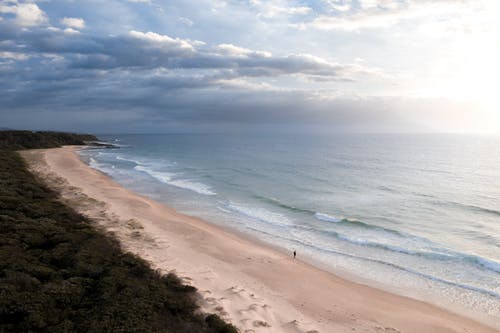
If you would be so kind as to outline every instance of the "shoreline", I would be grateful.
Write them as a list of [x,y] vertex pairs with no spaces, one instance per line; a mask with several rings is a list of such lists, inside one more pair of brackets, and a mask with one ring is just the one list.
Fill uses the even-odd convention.
[[273,248],[200,219],[181,214],[167,206],[123,188],[109,177],[85,164],[74,151],[80,147],[61,148],[23,152],[23,156],[29,163],[30,169],[40,176],[52,188],[60,192],[63,199],[78,211],[98,222],[100,227],[115,234],[125,249],[137,254],[152,263],[153,267],[166,272],[173,270],[182,278],[199,289],[203,310],[219,314],[244,332],[350,332],[354,330],[369,332],[499,332],[494,329],[473,320],[427,303],[391,293],[347,280],[303,262]]

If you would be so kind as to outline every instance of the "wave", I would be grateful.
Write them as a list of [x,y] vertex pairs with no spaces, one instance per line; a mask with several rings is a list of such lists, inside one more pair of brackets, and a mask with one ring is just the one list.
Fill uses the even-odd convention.
[[104,172],[107,168],[115,169],[115,166],[112,164],[103,163],[99,162],[95,159],[92,157],[90,157],[89,160],[89,166],[93,168]]
[[[293,212],[306,214],[312,216],[316,219],[323,222],[331,222],[369,230],[375,230],[384,232],[402,237],[427,242],[431,242],[426,239],[414,236],[400,231],[371,224],[354,219],[336,216],[329,214],[312,210],[306,208],[298,207],[283,202],[276,198],[268,197],[260,195],[254,194],[253,197],[258,199],[263,202]],[[323,230],[316,230],[321,232]]]
[[388,231],[401,237],[401,242],[412,240],[420,241],[422,244],[426,243],[429,245],[423,246],[418,250],[414,250],[397,245],[384,243],[368,240],[361,238],[356,238],[331,230],[320,230],[315,228],[302,225],[293,225],[290,220],[281,214],[272,212],[263,208],[245,206],[238,204],[230,203],[224,207],[218,206],[217,208],[226,213],[236,212],[241,215],[270,224],[280,226],[286,226],[329,235],[338,239],[355,245],[367,247],[414,256],[422,257],[430,260],[453,261],[458,262],[463,261],[471,263],[484,269],[496,272],[500,272],[500,263],[471,255],[456,252],[432,246],[430,241],[411,235],[406,235],[397,231],[370,225],[359,221],[336,217],[326,214],[318,213],[314,214],[317,218],[336,223],[349,223],[366,228],[384,231]]
[[99,162],[92,157],[90,157],[88,161],[88,165],[92,168],[100,171],[107,174],[111,175],[118,170],[115,165],[108,163]]
[[[417,237],[404,234],[398,231],[377,226],[368,224],[360,221],[338,217],[323,213],[311,211],[311,210],[300,208],[286,204],[274,198],[270,198],[257,195],[253,196],[263,201],[288,210],[296,212],[305,213],[312,215],[318,220],[326,222],[330,222],[346,224],[351,224],[352,226],[364,228],[372,230],[377,230],[387,232],[405,238],[410,238],[417,239]],[[358,245],[373,246],[382,248],[386,245],[364,240],[350,238],[337,232],[319,229],[302,225],[294,225],[295,228],[303,229],[320,233],[325,233],[335,237]],[[256,217],[254,213],[248,212],[250,208],[246,208],[242,212],[242,206],[233,206],[232,211],[242,213],[248,217]],[[285,218],[283,215],[265,210],[268,215],[272,214],[283,219]],[[255,211],[264,211],[264,208],[251,208]],[[401,251],[398,252],[404,252],[406,249],[394,247]],[[266,219],[259,216],[259,219],[266,221]],[[275,223],[278,224],[283,225],[283,223]],[[275,218],[273,222],[277,222]]]
[[181,188],[190,190],[200,194],[212,196],[217,194],[211,190],[210,186],[207,185],[202,183],[190,181],[188,180],[174,180],[169,182],[169,185],[172,185]]
[[173,179],[177,175],[174,173],[161,171],[156,171],[141,165],[136,165],[133,169],[146,173],[152,177],[163,183],[174,186],[180,188],[185,189],[204,195],[208,195],[212,196],[217,194],[211,190],[211,189],[208,185],[201,183],[183,179]]
[[305,242],[301,240],[284,237],[261,230],[249,227],[249,228],[257,232],[270,236],[274,239],[275,238],[281,239],[285,241],[294,243],[300,246],[304,246],[320,252],[324,252],[343,256],[368,262],[372,262],[378,264],[391,267],[398,270],[402,271],[430,280],[445,284],[454,287],[470,291],[481,293],[481,294],[500,299],[500,294],[494,291],[461,283],[447,280],[439,277],[396,264],[377,259],[364,257],[352,254],[329,249],[322,248],[308,242]]
[[101,164],[97,162],[94,158],[90,157],[89,160],[89,164],[92,168],[99,169],[100,169],[101,165]]
[[410,268],[376,259],[360,258],[371,261],[392,267],[424,278],[442,283],[451,286],[456,287],[467,290],[476,292],[490,296],[495,298],[500,299],[500,294],[494,291],[482,288],[469,285],[462,283],[450,281],[436,276],[418,271]]
[[427,239],[388,228],[374,225],[360,221],[343,217],[336,216],[320,212],[315,212],[311,210],[287,204],[275,198],[271,198],[260,195],[252,195],[256,198],[264,202],[289,211],[311,215],[318,220],[324,222],[328,222],[350,226],[378,232],[388,233],[397,236],[402,244],[409,241],[414,241],[418,242],[418,249],[411,249],[403,246],[378,242],[361,238],[357,238],[334,231],[305,226],[296,225],[294,228],[303,229],[329,235],[338,239],[355,245],[368,247],[415,256],[422,257],[431,260],[436,260],[460,262],[467,262],[474,265],[479,268],[500,273],[500,263],[477,256],[457,252],[442,248]]
[[273,205],[282,208],[295,212],[304,213],[314,214],[314,212],[310,210],[302,208],[287,204],[275,198],[271,198],[255,194],[252,196],[259,200]]
[[318,220],[325,222],[332,222],[337,224],[348,225],[351,227],[359,228],[376,231],[388,233],[400,237],[415,240],[419,240],[425,242],[431,242],[429,240],[399,231],[392,229],[367,223],[354,219],[347,218],[343,217],[339,217],[332,215],[324,213],[319,212],[315,212],[314,217]]
[[292,224],[288,218],[281,214],[272,212],[264,208],[258,207],[252,207],[234,203],[229,203],[223,207],[219,207],[220,210],[224,210],[223,209],[231,211],[252,219],[260,221],[268,224],[280,226],[291,226]]
[[261,178],[267,178],[270,176],[269,175],[262,173],[257,172],[255,169],[248,168],[242,167],[237,168],[231,167],[227,167],[227,166],[223,168],[220,169],[225,170],[229,170],[227,171],[238,173],[247,176],[255,176]]
[[499,217],[500,216],[500,212],[499,210],[483,207],[477,205],[461,203],[452,201],[447,202],[441,201],[431,201],[431,203],[441,206],[450,206],[459,208],[468,211],[487,214],[492,215]]
[[229,214],[233,213],[231,211],[220,206],[217,206],[217,209],[225,213]]
[[496,271],[494,272],[500,273],[500,262],[480,257],[470,256],[469,257],[470,259],[475,262],[479,265],[489,270]]
[[395,230],[374,225],[353,219],[342,217],[338,217],[330,214],[319,212],[305,208],[299,207],[285,203],[276,198],[268,197],[260,195],[254,194],[253,197],[261,201],[286,210],[297,213],[303,213],[312,216],[318,220],[325,222],[343,223],[347,223],[351,224],[351,226],[369,229],[375,229],[397,235],[401,236],[410,237],[416,237],[414,236],[405,234],[401,232]]
[[458,204],[461,205],[468,208],[468,209],[479,212],[497,216],[497,217],[500,216],[500,211],[488,208],[478,206],[474,205],[466,205]]
[[134,167],[135,170],[143,172],[164,183],[169,184],[175,174],[174,173],[164,172],[160,172],[152,170],[146,167],[141,165],[138,165]]
[[118,145],[112,142],[106,141],[102,141],[96,140],[98,141],[90,141],[91,143],[99,145],[115,147],[118,147]]
[[398,190],[394,188],[392,188],[388,186],[382,185],[378,186],[377,185],[377,189],[383,191],[396,194],[401,194],[401,191]]
[[129,162],[133,163],[137,165],[142,165],[144,164],[140,161],[132,159],[127,158],[120,156],[119,156],[114,157],[118,160]]
[[[356,245],[367,247],[375,248],[392,252],[400,253],[413,256],[416,256],[431,260],[435,260],[459,262],[464,262],[475,266],[480,269],[491,271],[496,273],[500,273],[500,263],[496,261],[473,255],[427,245],[415,250],[392,244],[382,243],[361,238],[354,238],[335,231],[331,231],[318,230],[314,228],[302,226],[296,226],[298,228],[310,231],[322,233],[346,242]],[[421,241],[425,241],[425,239],[420,239]],[[404,241],[405,237],[401,240]],[[413,237],[415,239],[419,238]]]
[[454,258],[453,254],[448,253],[443,250],[435,248],[429,248],[426,250],[413,250],[403,247],[397,245],[377,242],[364,239],[360,238],[355,238],[333,231],[324,231],[329,235],[352,244],[358,245],[360,246],[376,248],[393,252],[422,257],[429,259],[438,260],[448,260]]
[[329,222],[339,223],[343,221],[344,219],[333,216],[326,214],[317,212],[313,214],[317,219],[322,221]]

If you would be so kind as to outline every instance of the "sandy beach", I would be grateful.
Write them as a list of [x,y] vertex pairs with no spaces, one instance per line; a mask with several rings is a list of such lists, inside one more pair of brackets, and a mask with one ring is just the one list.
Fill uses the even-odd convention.
[[25,151],[21,153],[28,162],[31,169],[52,188],[60,192],[64,201],[96,222],[96,226],[114,234],[121,242],[125,249],[142,257],[150,262],[153,267],[165,272],[173,271],[199,290],[203,310],[218,314],[232,323],[243,332],[468,332],[499,332],[498,327],[494,328],[427,303],[400,296],[340,278],[284,253],[254,242],[197,218],[181,214],[169,207],[126,189],[104,174],[87,166],[74,151],[79,147],[67,147],[54,149]]

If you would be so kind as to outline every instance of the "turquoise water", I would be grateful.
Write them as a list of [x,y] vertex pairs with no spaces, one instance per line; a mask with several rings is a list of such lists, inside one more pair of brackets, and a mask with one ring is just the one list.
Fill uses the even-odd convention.
[[181,211],[248,234],[288,251],[297,250],[299,256],[325,269],[410,296],[430,300],[448,307],[489,315],[494,320],[500,319],[500,138],[483,136],[437,135],[357,135],[271,134],[251,135],[219,134],[173,134],[169,135],[107,135],[100,138],[120,145],[120,149],[93,149],[82,152],[82,156],[94,167],[108,174],[128,188],[170,205]]

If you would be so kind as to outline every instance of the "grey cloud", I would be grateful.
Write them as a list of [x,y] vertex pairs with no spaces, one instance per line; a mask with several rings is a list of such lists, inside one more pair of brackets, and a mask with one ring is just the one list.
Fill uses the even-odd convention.
[[4,96],[0,96],[0,103],[11,111],[0,113],[0,122],[6,126],[11,126],[22,119],[26,126],[40,128],[39,119],[49,111],[54,122],[61,122],[64,118],[67,128],[73,127],[84,129],[82,122],[87,126],[88,130],[107,132],[114,126],[126,131],[131,130],[159,131],[168,130],[174,124],[180,128],[195,128],[200,126],[206,129],[217,130],[224,124],[228,126],[256,126],[288,124],[293,125],[324,126],[330,130],[347,131],[377,131],[381,132],[428,131],[435,130],[436,121],[440,121],[441,130],[457,130],[461,124],[451,122],[447,117],[443,117],[443,109],[464,114],[462,121],[474,121],[466,118],[468,113],[463,106],[454,105],[444,100],[415,100],[391,98],[340,98],[319,100],[308,91],[277,92],[207,89],[200,89],[194,93],[191,87],[205,85],[203,79],[191,80],[187,77],[184,81],[164,78],[155,80],[146,77],[133,80],[117,73],[114,81],[98,84],[94,88],[76,81],[74,89],[64,89],[64,85],[52,81],[42,89],[30,90],[29,94],[21,93],[22,100],[6,105]]
[[[407,21],[417,20],[425,18],[426,20],[433,19],[438,22],[443,21],[443,16],[455,16],[461,12],[473,10],[480,1],[466,0],[383,0],[374,1],[372,0],[364,1],[358,0],[358,2],[348,1],[345,6],[340,6],[346,10],[338,12],[320,14],[311,21],[299,24],[295,27],[303,28],[310,27],[323,30],[340,30],[349,31],[373,28],[380,28],[389,27]],[[338,9],[340,5],[336,2],[329,2],[332,9]],[[444,20],[449,20],[453,17],[448,17]]]
[[[331,63],[319,58],[306,55],[294,54],[286,56],[274,56],[270,54],[248,50],[242,53],[235,47],[236,51],[231,53],[224,49],[209,46],[197,41],[175,39],[165,35],[132,31],[126,35],[117,36],[97,37],[81,33],[67,33],[62,30],[54,28],[49,28],[26,30],[13,29],[4,22],[0,23],[3,32],[0,36],[2,41],[15,41],[9,46],[0,45],[0,51],[21,51],[25,53],[37,54],[46,53],[66,56],[69,68],[103,69],[126,68],[152,69],[156,68],[209,69],[230,69],[237,72],[242,76],[275,76],[295,74],[322,76],[335,80],[345,79],[361,73],[355,66]],[[7,30],[2,28],[7,25]]]

